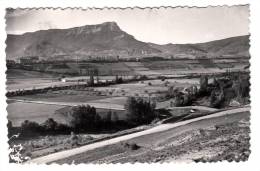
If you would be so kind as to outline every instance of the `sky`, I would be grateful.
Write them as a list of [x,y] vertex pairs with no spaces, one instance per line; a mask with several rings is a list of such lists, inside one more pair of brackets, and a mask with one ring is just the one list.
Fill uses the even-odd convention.
[[152,8],[141,9],[137,8],[131,9],[130,8],[122,10],[123,9],[85,9],[87,10],[78,9],[8,9],[6,13],[6,30],[8,34],[22,34],[26,32],[31,32],[39,30],[44,30],[57,28],[62,29],[95,24],[99,24],[104,22],[113,21],[117,23],[122,30],[134,36],[138,40],[146,42],[150,42],[159,44],[176,43],[180,44],[189,43],[196,43],[205,42],[249,34],[249,8],[248,4],[243,6],[224,6],[201,8],[176,7],[176,8]]

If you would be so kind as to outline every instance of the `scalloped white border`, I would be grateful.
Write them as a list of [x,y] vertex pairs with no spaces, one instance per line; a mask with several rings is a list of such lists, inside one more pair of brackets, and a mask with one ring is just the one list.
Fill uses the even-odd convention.
[[[257,49],[260,45],[260,32],[259,34],[260,26],[260,7],[259,0],[201,0],[197,1],[191,0],[177,0],[173,1],[167,0],[130,0],[126,1],[112,0],[39,0],[1,0],[0,5],[0,54],[1,58],[0,67],[1,72],[0,75],[0,124],[0,170],[11,170],[32,171],[36,169],[43,171],[46,169],[55,170],[60,169],[67,170],[71,169],[84,170],[93,170],[97,171],[105,169],[108,170],[120,170],[124,169],[129,170],[141,169],[158,170],[194,170],[194,169],[202,171],[215,170],[217,171],[225,169],[229,170],[233,169],[240,170],[260,170],[258,162],[260,158],[260,132],[260,115],[258,105],[260,94],[260,83],[258,75],[260,72],[260,54]],[[167,164],[169,163],[161,164],[125,164],[123,165],[119,164],[113,165],[115,164],[103,165],[83,164],[75,166],[73,165],[23,165],[9,164],[7,156],[8,156],[7,149],[8,149],[7,140],[7,131],[6,126],[7,122],[6,115],[7,117],[5,97],[5,69],[6,71],[5,62],[5,41],[6,37],[5,26],[5,8],[9,7],[16,8],[53,7],[55,8],[60,7],[64,8],[71,7],[79,7],[84,8],[93,7],[97,8],[110,7],[121,7],[119,8],[133,7],[137,6],[141,8],[148,7],[173,6],[196,6],[201,7],[223,5],[239,5],[242,4],[250,4],[250,22],[251,43],[250,53],[251,55],[251,94],[251,107],[252,105],[251,114],[251,148],[252,152],[248,161],[247,162],[231,163],[227,162],[207,163],[208,164],[200,163],[195,163],[189,164],[183,163],[175,164],[177,163]]]

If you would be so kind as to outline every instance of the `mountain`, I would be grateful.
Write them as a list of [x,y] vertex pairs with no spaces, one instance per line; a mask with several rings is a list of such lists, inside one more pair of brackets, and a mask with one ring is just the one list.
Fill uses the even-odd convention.
[[23,56],[38,56],[52,58],[56,58],[66,56],[69,58],[80,57],[83,59],[87,56],[120,56],[131,57],[154,56],[173,56],[178,58],[187,57],[199,57],[203,56],[210,57],[217,57],[225,55],[237,56],[235,55],[249,56],[249,35],[243,36],[235,37],[203,43],[193,44],[172,44],[160,45],[152,43],[148,43],[136,40],[133,36],[121,30],[119,26],[114,22],[105,22],[105,23],[94,25],[89,25],[66,29],[55,29],[43,30],[27,33],[20,35],[7,35],[6,45],[7,43],[6,53],[8,59],[14,59]]
[[24,56],[35,56],[51,57],[65,55],[73,56],[78,55],[78,56],[95,55],[123,55],[127,56],[147,54],[156,53],[160,53],[161,51],[157,49],[150,47],[149,44],[136,40],[133,36],[121,30],[119,26],[114,22],[106,22],[101,24],[95,25],[89,25],[67,29],[58,29],[42,30],[30,33],[26,33],[22,35],[8,35],[6,42],[7,46],[6,51],[8,58],[14,58]]
[[175,56],[187,56],[187,55],[199,57],[205,56],[208,57],[232,56],[249,56],[249,46],[250,48],[249,39],[249,35],[244,35],[246,36],[241,36],[228,38],[220,40],[211,41],[211,42],[192,44],[171,44],[159,45],[151,43],[149,43],[151,47],[158,49],[164,53],[169,54]]

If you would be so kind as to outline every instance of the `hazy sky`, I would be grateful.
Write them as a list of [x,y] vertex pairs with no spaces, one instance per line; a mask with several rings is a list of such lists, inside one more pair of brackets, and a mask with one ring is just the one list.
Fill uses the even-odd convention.
[[79,26],[94,24],[98,24],[109,21],[115,21],[121,29],[132,35],[137,39],[146,42],[150,42],[162,44],[171,43],[193,43],[204,42],[242,35],[248,34],[249,16],[249,6],[235,6],[229,7],[225,6],[223,7],[191,8],[183,8],[179,7],[175,8],[143,9],[105,9],[101,10],[97,9],[93,10],[69,9],[64,10],[58,9],[25,10],[25,9],[8,10],[6,16],[6,27],[7,33],[14,34],[21,34],[26,32],[30,32],[38,30],[44,30],[54,28],[69,28]]

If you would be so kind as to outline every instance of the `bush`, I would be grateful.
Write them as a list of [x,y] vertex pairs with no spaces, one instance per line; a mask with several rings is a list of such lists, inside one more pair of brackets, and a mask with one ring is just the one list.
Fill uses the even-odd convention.
[[135,143],[125,143],[124,142],[123,147],[131,150],[137,150],[141,147],[139,146]]
[[79,142],[79,137],[78,136],[73,133],[75,132],[71,132],[70,141],[70,143],[72,147],[77,146],[79,145],[78,140]]
[[26,136],[28,135],[32,136],[31,135],[38,133],[37,134],[42,132],[42,128],[38,123],[26,120],[21,124],[21,131],[22,135]]

